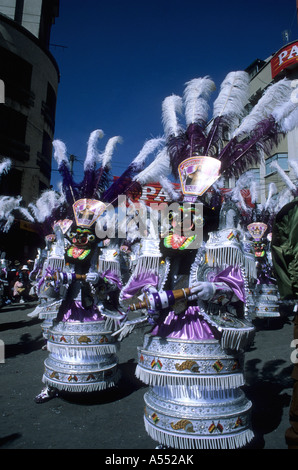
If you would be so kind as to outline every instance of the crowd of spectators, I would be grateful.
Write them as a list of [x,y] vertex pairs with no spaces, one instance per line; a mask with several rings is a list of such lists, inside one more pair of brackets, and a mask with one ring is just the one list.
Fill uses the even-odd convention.
[[30,301],[35,300],[36,296],[31,282],[29,276],[34,264],[33,260],[27,260],[24,264],[17,260],[11,261],[1,259],[0,274],[0,302],[1,306],[12,303],[24,303]]

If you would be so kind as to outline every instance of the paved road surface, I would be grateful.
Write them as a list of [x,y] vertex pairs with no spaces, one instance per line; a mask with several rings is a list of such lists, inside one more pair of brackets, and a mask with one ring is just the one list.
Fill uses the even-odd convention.
[[[0,338],[5,344],[5,362],[0,364],[0,449],[105,449],[105,451],[135,449],[134,455],[141,449],[154,450],[157,444],[145,433],[143,421],[143,396],[147,388],[134,375],[136,364],[136,347],[142,344],[143,329],[136,330],[122,342],[119,354],[119,366],[122,373],[122,378],[118,388],[103,392],[85,395],[65,395],[42,404],[36,404],[33,399],[42,389],[43,362],[48,353],[42,349],[44,342],[41,331],[41,320],[31,319],[26,315],[33,309],[34,304],[4,306],[0,311]],[[255,321],[256,333],[255,342],[246,354],[245,369],[246,381],[245,392],[253,403],[252,421],[255,437],[248,449],[286,449],[284,434],[288,424],[288,413],[291,396],[292,383],[290,376],[292,368],[291,357],[291,344],[293,331],[292,316],[284,321],[272,318],[269,322],[259,320]]]

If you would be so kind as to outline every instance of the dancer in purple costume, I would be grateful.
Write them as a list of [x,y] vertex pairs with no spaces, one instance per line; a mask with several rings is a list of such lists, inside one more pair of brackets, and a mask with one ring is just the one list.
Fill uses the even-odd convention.
[[[138,303],[133,303],[131,309],[147,308],[149,321],[157,322],[150,334],[145,335],[143,347],[139,348],[137,376],[150,387],[145,396],[145,427],[150,436],[162,446],[178,448],[238,448],[247,445],[253,438],[250,422],[250,404],[240,387],[245,384],[242,372],[243,364],[243,354],[251,339],[254,329],[245,315],[247,276],[245,269],[245,250],[241,247],[243,234],[235,225],[229,223],[213,228],[205,221],[207,243],[194,254],[193,261],[186,266],[186,255],[177,262],[179,249],[187,248],[191,252],[191,244],[178,246],[175,239],[165,239],[166,244],[176,251],[170,277],[175,282],[164,289],[145,287],[143,300]],[[200,202],[212,211],[220,207],[224,197],[219,190],[218,181],[220,176],[237,178],[252,165],[268,154],[278,141],[285,122],[285,116],[293,111],[290,81],[284,79],[268,88],[259,103],[248,114],[246,108],[249,86],[249,77],[246,72],[230,72],[222,83],[210,117],[208,100],[216,85],[208,76],[192,80],[186,84],[183,97],[172,95],[165,99],[162,105],[166,147],[163,157],[152,167],[153,173],[168,190],[172,200],[182,202],[167,178],[169,174],[175,179],[179,178],[185,202]],[[177,117],[183,110],[185,119],[184,126]],[[296,126],[293,120],[287,123],[287,131]],[[188,176],[195,173],[197,179],[189,181]],[[142,181],[142,175],[138,175],[137,181]],[[241,193],[237,203],[241,204]]]

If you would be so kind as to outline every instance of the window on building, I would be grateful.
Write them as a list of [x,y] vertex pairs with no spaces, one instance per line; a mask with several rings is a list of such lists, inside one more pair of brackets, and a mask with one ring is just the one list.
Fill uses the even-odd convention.
[[27,117],[21,113],[14,110],[4,105],[0,105],[0,120],[1,124],[0,131],[0,155],[11,157],[21,161],[25,161],[29,159],[29,155],[30,147],[25,143],[27,123]]
[[0,47],[0,57],[1,67],[0,78],[5,82],[5,90],[6,96],[26,106],[32,106],[34,103],[34,95],[31,90],[32,66],[31,64],[19,56],[4,48]]
[[47,93],[46,102],[42,102],[42,113],[44,116],[45,120],[50,127],[53,133],[54,131],[55,123],[56,101],[57,99],[56,94],[53,88],[49,82],[47,88]]
[[0,193],[1,195],[10,196],[18,196],[21,192],[22,175],[22,171],[15,168],[12,168],[7,174],[3,175],[0,181]]
[[24,0],[16,0],[15,9],[15,21],[20,24],[22,24],[23,13],[24,7]]
[[37,163],[39,167],[41,172],[46,178],[50,179],[51,175],[51,168],[52,146],[52,141],[50,137],[47,133],[48,132],[44,131],[43,136],[42,153],[38,152],[38,158]]
[[266,172],[265,175],[267,176],[275,172],[276,171],[275,169],[271,167],[271,162],[272,164],[275,160],[281,168],[285,171],[289,171],[288,162],[288,154],[286,153],[278,153],[266,159],[265,164],[266,168]]
[[42,155],[47,161],[51,162],[52,150],[52,140],[48,133],[45,131],[44,130],[43,135],[42,151]]

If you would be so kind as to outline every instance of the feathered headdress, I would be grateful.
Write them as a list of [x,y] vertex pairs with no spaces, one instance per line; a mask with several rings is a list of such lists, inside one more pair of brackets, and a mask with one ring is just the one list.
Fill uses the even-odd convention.
[[257,203],[257,197],[259,190],[258,185],[252,180],[250,188],[250,193],[252,196],[253,208],[248,208],[245,204],[241,207],[243,208],[241,224],[245,230],[248,226],[256,222],[260,223],[261,222],[265,224],[267,233],[271,232],[275,217],[276,216],[279,199],[279,195],[277,199],[273,198],[278,192],[275,183],[271,183],[269,184],[267,196],[264,204]]
[[[22,196],[8,196],[2,195],[0,198],[0,230],[6,233],[9,231],[17,215],[20,215],[30,222],[34,222],[34,217],[30,213],[27,208],[22,206]],[[4,175],[8,173],[11,168],[12,163],[10,159],[6,158],[0,162],[0,179]]]
[[96,130],[91,133],[88,141],[87,154],[84,163],[84,173],[82,181],[78,183],[74,181],[72,174],[65,144],[59,140],[53,141],[54,153],[54,157],[58,164],[58,169],[62,177],[62,189],[69,207],[72,207],[75,212],[75,204],[78,204],[79,210],[83,210],[84,200],[90,210],[90,203],[96,200],[107,207],[109,204],[117,206],[119,195],[127,195],[129,198],[141,193],[141,183],[135,177],[144,170],[146,160],[149,155],[158,151],[164,143],[164,138],[154,138],[149,140],[145,143],[140,151],[121,176],[112,182],[110,174],[112,156],[117,144],[122,142],[121,137],[117,136],[109,139],[103,152],[99,152],[97,148],[98,140],[104,136],[103,130]]
[[15,197],[11,196],[0,196],[0,230],[6,233],[9,231],[15,219],[16,215],[20,215],[24,217],[30,222],[34,222],[34,219],[30,213],[27,209],[21,206],[22,201],[22,197],[20,196]]
[[62,177],[62,186],[68,203],[70,204],[77,200],[84,198],[92,198],[99,197],[107,187],[110,182],[110,161],[116,144],[123,140],[119,137],[110,138],[103,153],[99,153],[97,149],[98,140],[104,136],[103,131],[98,129],[91,133],[87,145],[87,152],[84,164],[84,172],[83,179],[80,183],[74,182],[66,147],[62,141],[58,140],[53,140],[54,153],[54,157],[58,165],[58,170]]
[[114,181],[114,182],[104,193],[101,200],[114,204],[120,194],[126,195],[133,198],[141,193],[141,187],[142,181],[137,179],[136,176],[144,171],[146,159],[151,155],[158,151],[163,146],[165,142],[164,138],[152,138],[145,142],[145,143],[140,151],[121,176]]
[[[228,73],[221,85],[219,93],[213,104],[213,111],[211,121],[208,116],[209,105],[208,100],[215,87],[213,81],[208,77],[192,80],[186,84],[183,98],[173,97],[166,98],[163,103],[163,120],[168,152],[173,175],[177,178],[179,165],[188,158],[195,155],[212,157],[220,161],[220,175],[237,177],[252,165],[259,162],[262,156],[269,154],[273,146],[277,144],[282,136],[298,124],[298,115],[297,106],[291,100],[291,81],[284,79],[271,85],[266,89],[263,96],[251,110],[247,113],[249,78],[248,73],[241,71]],[[185,123],[184,127],[178,123],[177,115],[181,110],[181,101],[184,105]]]

